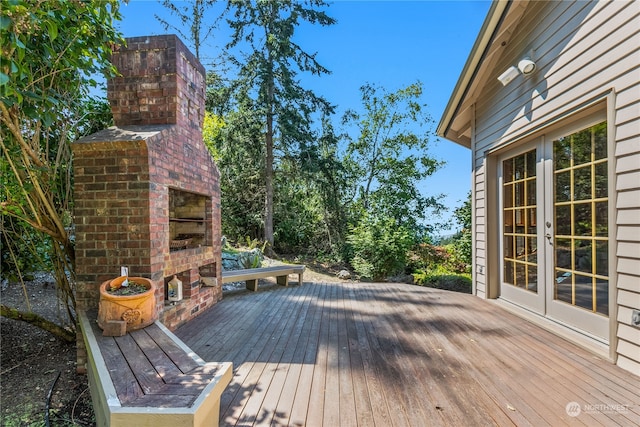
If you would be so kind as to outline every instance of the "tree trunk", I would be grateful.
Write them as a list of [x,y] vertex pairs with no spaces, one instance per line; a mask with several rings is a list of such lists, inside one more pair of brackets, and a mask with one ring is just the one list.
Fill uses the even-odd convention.
[[274,147],[273,140],[273,115],[270,111],[267,116],[267,128],[265,138],[266,145],[265,180],[265,213],[264,234],[264,238],[268,245],[266,249],[269,254],[271,254],[273,250],[274,237],[273,224],[273,200],[274,196],[273,181],[274,176],[273,168],[274,156],[273,151]]
[[[266,127],[265,142],[266,146],[265,183],[265,213],[264,236],[266,242],[268,242],[266,249],[268,256],[273,254],[274,235],[273,224],[273,209],[274,189],[273,185],[274,177],[274,171],[273,167],[274,159],[274,129],[273,122],[274,118],[275,90],[275,85],[273,69],[273,59],[271,47],[268,45],[267,65],[268,69],[267,78],[267,104]],[[272,19],[274,19],[277,9],[274,3],[271,6]],[[267,35],[270,33],[267,28]]]
[[22,312],[14,308],[12,308],[2,304],[0,307],[0,313],[3,317],[28,323],[47,331],[66,342],[72,343],[76,341],[76,336],[75,332],[63,328],[55,323],[32,312]]

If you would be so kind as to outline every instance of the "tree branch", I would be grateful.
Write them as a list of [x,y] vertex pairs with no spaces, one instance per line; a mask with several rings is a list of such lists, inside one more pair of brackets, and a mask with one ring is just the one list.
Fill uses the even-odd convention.
[[14,308],[1,304],[0,307],[0,315],[6,318],[25,322],[45,330],[66,342],[73,343],[76,339],[76,334],[69,330],[65,329],[51,321],[42,317],[35,313],[31,312],[22,312]]
[[[12,114],[3,102],[0,102],[0,110],[2,113],[0,116],[0,121],[4,123],[21,147],[29,156],[33,160],[37,167],[43,167],[44,165],[38,155],[34,152],[29,144],[27,144],[23,137],[18,114]],[[38,123],[37,135],[40,126]],[[16,109],[15,105],[12,109]]]

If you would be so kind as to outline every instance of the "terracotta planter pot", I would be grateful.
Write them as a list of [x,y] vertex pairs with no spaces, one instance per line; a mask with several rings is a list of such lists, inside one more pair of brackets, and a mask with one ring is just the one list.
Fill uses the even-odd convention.
[[113,287],[119,288],[125,277],[121,277],[116,279],[104,282],[100,287],[100,298],[98,316],[98,324],[100,328],[104,330],[108,321],[122,321],[126,322],[126,332],[128,332],[146,327],[156,321],[158,317],[156,306],[156,300],[155,296],[156,286],[151,280],[140,277],[129,277],[129,280],[145,286],[148,290],[143,293],[132,295],[113,295],[106,290]]

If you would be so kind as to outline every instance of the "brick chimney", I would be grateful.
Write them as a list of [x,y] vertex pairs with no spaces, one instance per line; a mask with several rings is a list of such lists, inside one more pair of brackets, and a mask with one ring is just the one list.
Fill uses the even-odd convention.
[[182,128],[201,132],[205,108],[205,69],[195,57],[182,43],[177,37],[173,36],[139,37],[127,39],[127,47],[118,49],[111,60],[122,76],[110,80],[107,87],[109,100],[111,104],[115,126],[171,124],[175,124]]
[[[108,97],[114,116],[115,126],[81,139],[71,145],[74,155],[74,175],[77,294],[78,310],[96,309],[99,299],[99,286],[103,281],[117,277],[121,266],[129,267],[130,275],[150,278],[158,286],[157,303],[161,321],[171,329],[190,319],[222,298],[221,283],[215,279],[221,276],[219,172],[202,140],[205,96],[205,69],[175,35],[130,38],[113,55],[112,60],[121,75],[108,81]],[[176,274],[185,286],[183,301],[170,304],[166,299],[166,284]],[[176,250],[175,241],[182,236],[187,243]],[[208,286],[203,286],[200,279],[206,276]]]

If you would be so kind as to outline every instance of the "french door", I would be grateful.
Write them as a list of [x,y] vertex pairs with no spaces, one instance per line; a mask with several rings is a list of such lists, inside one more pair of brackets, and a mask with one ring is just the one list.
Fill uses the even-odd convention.
[[609,236],[607,124],[603,121],[548,135],[501,156],[499,166],[501,246],[501,297],[605,342],[609,340]]
[[501,161],[502,253],[502,282],[501,297],[519,304],[540,313],[544,313],[546,289],[544,285],[544,257],[540,257],[539,249],[544,245],[540,224],[544,224],[544,209],[540,209],[544,197],[543,192],[543,159],[541,150],[535,145],[530,144],[516,152],[511,152]]

